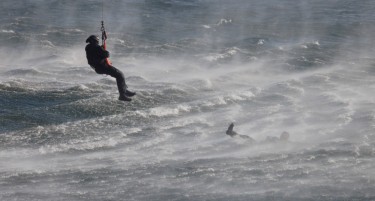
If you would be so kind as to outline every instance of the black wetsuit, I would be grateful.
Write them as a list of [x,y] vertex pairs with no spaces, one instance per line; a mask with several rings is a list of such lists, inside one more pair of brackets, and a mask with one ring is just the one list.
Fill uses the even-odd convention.
[[102,47],[97,44],[90,43],[85,48],[86,52],[86,56],[88,61],[88,64],[99,74],[104,74],[109,75],[112,77],[116,78],[116,80],[120,97],[125,96],[125,94],[127,87],[123,73],[119,70],[111,65],[107,64],[105,59],[109,57],[109,52],[107,51]]

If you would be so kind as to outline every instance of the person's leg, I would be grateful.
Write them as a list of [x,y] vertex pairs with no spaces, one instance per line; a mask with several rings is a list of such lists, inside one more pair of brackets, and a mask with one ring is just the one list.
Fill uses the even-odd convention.
[[96,72],[99,74],[104,74],[109,75],[112,77],[116,78],[118,89],[120,96],[120,100],[130,101],[131,99],[127,97],[131,97],[137,94],[128,90],[127,91],[127,86],[125,80],[125,78],[122,72],[116,68],[112,66],[100,66],[99,68],[95,68]]
[[127,90],[127,85],[126,85],[124,76],[122,72],[116,68],[112,66],[108,67],[109,66],[100,66],[99,68],[95,68],[95,71],[99,74],[104,74],[109,75],[112,77],[116,78],[117,85],[119,93],[119,100],[127,101],[131,101],[131,99],[129,98],[127,98],[136,94],[132,92],[130,92]]
[[126,89],[127,87],[126,85],[124,76],[122,72],[116,68],[112,66],[111,67],[107,67],[97,68],[96,72],[99,74],[104,74],[109,75],[112,77],[116,78],[117,85],[120,96],[125,96]]
[[113,66],[109,68],[114,72],[112,76],[116,78],[119,91],[121,91],[121,93],[124,92],[123,94],[128,97],[131,97],[137,94],[134,92],[129,91],[125,81],[125,78],[122,72]]
[[113,67],[109,67],[109,75],[115,78],[116,78],[117,85],[120,96],[124,96],[127,88],[127,85],[126,85],[124,76],[122,72],[116,68],[112,66]]

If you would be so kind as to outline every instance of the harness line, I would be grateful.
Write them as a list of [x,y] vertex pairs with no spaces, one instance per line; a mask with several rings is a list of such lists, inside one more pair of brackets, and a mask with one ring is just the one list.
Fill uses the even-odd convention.
[[[105,51],[106,49],[106,44],[107,36],[106,31],[104,25],[104,0],[102,2],[102,14],[101,29],[100,29],[102,33],[102,46]],[[106,63],[109,67],[112,64],[108,58],[106,58]]]

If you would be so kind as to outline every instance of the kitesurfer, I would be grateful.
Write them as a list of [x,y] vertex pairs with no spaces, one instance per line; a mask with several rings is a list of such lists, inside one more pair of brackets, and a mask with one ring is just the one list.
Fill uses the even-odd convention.
[[234,131],[233,132],[234,124],[235,123],[231,123],[228,128],[226,132],[226,134],[232,137],[238,136],[239,137],[244,138],[242,139],[246,139],[252,142],[255,142],[255,140],[249,136],[245,135],[240,135]]
[[[284,142],[288,142],[289,140],[290,134],[287,132],[285,131],[280,135],[279,139],[278,137],[274,137],[268,136],[266,138],[263,142],[264,143],[271,143]],[[242,138],[250,140],[251,142],[255,142],[255,140],[249,136],[245,135],[240,135],[236,133],[233,129],[234,127],[234,123],[231,123],[228,128],[226,132],[226,134],[232,137],[234,137],[238,136]]]
[[96,35],[92,35],[87,38],[86,43],[90,43],[85,48],[86,52],[86,56],[88,61],[88,64],[94,69],[96,73],[109,75],[112,77],[116,78],[117,85],[119,93],[119,100],[124,101],[130,101],[133,99],[129,98],[133,96],[137,93],[127,90],[127,87],[123,73],[118,69],[113,66],[107,62],[107,58],[109,58],[109,52],[99,45],[99,39]]

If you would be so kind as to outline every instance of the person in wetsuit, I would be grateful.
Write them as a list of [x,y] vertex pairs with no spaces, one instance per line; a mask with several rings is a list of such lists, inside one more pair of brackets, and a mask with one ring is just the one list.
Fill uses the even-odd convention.
[[[290,135],[288,132],[284,131],[280,136],[278,139],[278,137],[268,136],[266,138],[263,142],[264,143],[285,143],[289,141]],[[228,128],[226,132],[226,134],[232,137],[236,137],[238,136],[244,139],[247,139],[253,143],[256,141],[254,139],[250,137],[245,135],[241,135],[237,134],[238,133],[233,130],[234,126],[234,123],[231,123]]]
[[249,136],[245,135],[240,135],[232,129],[234,128],[234,123],[231,123],[228,128],[226,132],[226,134],[232,137],[236,137],[237,136],[241,138],[246,139],[253,143],[255,142],[255,140]]
[[124,101],[129,101],[133,100],[129,97],[135,96],[135,92],[132,92],[128,90],[127,89],[127,85],[126,85],[124,76],[122,72],[107,62],[106,59],[109,58],[109,52],[105,50],[102,46],[99,45],[99,39],[96,35],[92,35],[87,38],[86,43],[90,43],[85,48],[86,52],[86,56],[88,61],[88,64],[94,69],[96,73],[109,75],[112,77],[116,78],[117,85],[119,93],[119,100]]

